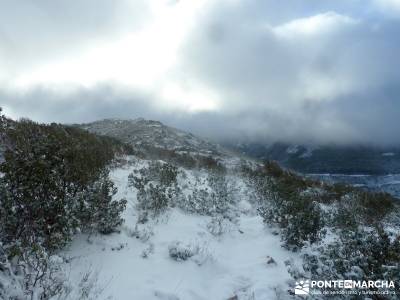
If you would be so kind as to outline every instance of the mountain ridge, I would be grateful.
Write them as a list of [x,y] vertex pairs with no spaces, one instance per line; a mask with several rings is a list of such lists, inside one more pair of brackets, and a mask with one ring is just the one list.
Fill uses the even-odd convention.
[[123,119],[111,118],[82,124],[78,124],[79,127],[93,133],[101,135],[106,135],[117,138],[126,143],[139,148],[154,147],[169,150],[200,154],[205,155],[223,155],[228,153],[223,147],[204,138],[201,138],[190,133],[164,124],[159,121],[153,120],[148,120],[143,118],[131,119]]

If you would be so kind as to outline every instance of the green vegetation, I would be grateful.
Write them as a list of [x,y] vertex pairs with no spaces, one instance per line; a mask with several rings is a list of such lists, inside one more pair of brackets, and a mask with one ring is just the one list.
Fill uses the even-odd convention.
[[[82,130],[57,124],[40,124],[27,120],[13,121],[1,116],[0,136],[5,147],[4,161],[0,166],[1,175],[0,180],[0,271],[4,271],[2,263],[7,264],[9,272],[24,265],[21,287],[26,287],[25,294],[31,294],[38,286],[42,287],[40,299],[48,299],[59,291],[59,286],[50,275],[48,257],[68,243],[75,232],[89,232],[112,233],[123,221],[120,215],[126,204],[126,200],[113,201],[112,197],[117,191],[108,177],[108,166],[112,161],[116,153],[124,151],[124,147],[111,139],[99,137]],[[45,290],[43,280],[50,280],[51,287],[55,289],[53,294],[49,286]]]
[[261,199],[267,199],[267,202],[263,202],[259,209],[259,211],[265,222],[270,224],[277,225],[281,228],[282,236],[285,246],[290,249],[296,250],[302,247],[306,242],[313,243],[319,240],[324,234],[324,220],[322,211],[315,199],[314,195],[306,192],[311,183],[307,180],[291,172],[283,170],[276,163],[270,162],[265,165],[263,171],[267,181],[263,189],[259,190]]
[[1,193],[0,214],[3,226],[1,234],[4,244],[18,244],[21,248],[30,247],[35,244],[39,244],[50,250],[56,249],[63,246],[69,241],[74,230],[92,227],[87,222],[84,211],[90,207],[90,214],[94,213],[93,209],[105,209],[98,206],[101,197],[107,198],[108,206],[112,203],[109,195],[113,190],[112,182],[107,181],[107,176],[104,172],[114,156],[115,150],[112,144],[89,133],[78,129],[55,124],[43,125],[26,120],[14,123],[7,128],[5,133],[9,146],[4,155],[5,161],[0,167],[0,171],[4,174],[0,181]]
[[175,165],[180,166],[187,169],[203,169],[217,171],[224,171],[225,167],[216,159],[211,156],[198,155],[189,153],[183,151],[171,150],[155,147],[145,146],[141,151],[136,153],[138,156],[147,159],[154,159],[163,160],[171,164]]
[[157,161],[152,161],[148,167],[137,170],[129,175],[129,182],[130,186],[134,187],[138,190],[137,197],[138,202],[137,209],[139,213],[139,223],[143,223],[147,222],[149,217],[155,218],[167,210],[172,204],[171,199],[177,196],[179,189],[177,185],[178,168],[170,164]]
[[[307,278],[316,278],[323,280],[352,279],[357,280],[393,280],[400,277],[400,236],[388,231],[387,226],[391,216],[399,212],[399,206],[389,194],[368,192],[352,187],[339,184],[331,185],[307,179],[298,175],[294,172],[282,169],[277,163],[267,162],[263,167],[255,170],[245,167],[242,171],[255,191],[260,214],[266,223],[277,226],[281,235],[283,246],[294,251],[298,251],[305,246],[309,246],[303,257],[303,262],[302,270],[291,267],[290,273],[297,280]],[[397,299],[395,295],[387,295],[377,299]],[[332,233],[329,240],[323,240],[324,236],[328,230]],[[354,299],[346,294],[343,299]]]
[[[378,224],[395,208],[395,200],[388,193],[379,193],[367,192],[348,186],[338,184],[330,185],[302,177],[291,171],[282,169],[276,162],[267,162],[264,167],[256,170],[244,169],[243,173],[255,188],[259,205],[259,211],[265,222],[276,225],[281,229],[282,237],[285,246],[293,250],[298,250],[307,243],[315,243],[324,236],[326,226],[334,229],[355,228],[359,225],[370,226]],[[329,205],[329,211],[324,212],[323,205]]]
[[[358,281],[379,280],[395,280],[400,277],[400,236],[395,237],[393,234],[387,233],[382,227],[379,226],[367,229],[359,229],[348,231],[344,231],[340,234],[339,239],[323,248],[318,254],[304,254],[304,269],[311,278],[318,278],[321,280],[330,280],[345,279]],[[382,295],[372,299],[398,299],[396,295]],[[359,297],[347,295],[343,299],[360,299]]]

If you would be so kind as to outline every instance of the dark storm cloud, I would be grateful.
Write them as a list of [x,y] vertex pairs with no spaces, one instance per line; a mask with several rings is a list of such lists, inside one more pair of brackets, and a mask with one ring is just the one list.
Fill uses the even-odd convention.
[[[344,0],[330,1],[310,0],[288,1],[250,0],[246,1],[215,1],[202,11],[179,52],[177,65],[169,73],[174,80],[195,82],[216,92],[219,99],[219,109],[212,112],[186,113],[160,109],[158,91],[141,92],[121,88],[118,84],[103,84],[88,88],[78,88],[68,93],[58,91],[49,87],[32,87],[24,92],[16,91],[0,87],[0,105],[16,117],[25,116],[42,121],[81,122],[110,117],[130,118],[141,117],[157,119],[177,127],[215,138],[232,138],[241,137],[285,141],[327,143],[366,143],[389,144],[400,143],[397,121],[400,117],[400,65],[398,57],[400,50],[400,6],[394,0]],[[39,64],[50,56],[62,56],[76,52],[97,39],[105,39],[146,25],[146,5],[139,1],[125,1],[119,2],[103,0],[71,1],[44,1],[30,2],[0,0],[1,7],[0,14],[0,62],[11,74],[28,65]],[[182,0],[168,2],[172,5],[179,4]]]
[[[93,89],[82,88],[74,92],[62,96],[58,93],[44,89],[38,88],[27,93],[20,94],[0,92],[0,98],[6,114],[10,115],[15,118],[26,117],[42,122],[53,122],[76,123],[88,122],[106,118],[118,118],[131,119],[142,117],[161,121],[168,125],[187,130],[202,136],[211,138],[218,141],[239,139],[243,140],[260,139],[268,141],[277,141],[301,143],[371,143],[375,145],[390,145],[398,143],[398,139],[394,138],[398,133],[398,120],[399,116],[398,103],[393,96],[400,94],[400,88],[396,86],[386,87],[383,97],[380,90],[338,99],[334,102],[323,104],[305,104],[295,112],[277,113],[273,111],[267,111],[242,110],[232,114],[222,114],[218,112],[208,112],[189,114],[161,111],[155,108],[153,104],[156,96],[143,93],[124,92],[112,86],[104,85]],[[373,104],[379,100],[379,107]]]
[[[386,18],[372,8],[359,5],[359,10],[354,10],[356,1],[352,2],[351,9],[340,1],[333,5],[324,5],[309,1],[290,9],[286,1],[273,5],[264,4],[265,15],[261,13],[263,6],[257,6],[257,0],[238,4],[216,5],[203,19],[188,41],[183,65],[193,77],[202,80],[205,85],[212,86],[223,94],[222,110],[236,120],[233,124],[234,129],[241,120],[245,123],[241,128],[257,137],[263,136],[275,139],[326,142],[363,142],[400,143],[400,137],[397,133],[395,123],[400,117],[400,90],[391,88],[400,83],[400,71],[398,57],[400,46],[400,23],[398,19]],[[274,26],[266,16],[282,12],[287,16],[298,10],[297,18],[279,22],[274,16]],[[312,32],[307,23],[318,22]],[[243,14],[249,17],[242,20]],[[302,26],[308,31],[302,32]]]

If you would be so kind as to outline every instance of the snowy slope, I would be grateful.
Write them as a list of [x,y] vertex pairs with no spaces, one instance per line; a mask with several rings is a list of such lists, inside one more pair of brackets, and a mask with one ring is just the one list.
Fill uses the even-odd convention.
[[[256,214],[247,200],[245,191],[241,190],[239,197],[243,200],[238,204],[239,222],[231,227],[220,237],[213,236],[206,228],[211,217],[187,214],[176,208],[171,209],[160,220],[150,222],[135,229],[137,218],[135,210],[136,196],[135,190],[127,186],[129,173],[135,168],[141,168],[146,162],[135,159],[135,163],[114,170],[111,175],[119,190],[116,198],[125,197],[128,201],[128,207],[124,213],[125,222],[119,234],[90,237],[90,243],[85,235],[78,236],[64,254],[71,258],[71,278],[80,278],[89,269],[99,272],[98,285],[104,287],[103,298],[110,296],[117,300],[152,299],[255,299],[259,300],[278,299],[278,295],[282,294],[279,299],[285,299],[289,296],[287,292],[291,280],[284,262],[289,259],[298,260],[296,254],[284,250],[280,245],[279,237],[266,229],[260,217]],[[197,254],[186,261],[175,261],[169,257],[169,246],[177,241],[198,250]],[[269,255],[276,263],[268,264]],[[237,181],[236,186],[241,184]]]

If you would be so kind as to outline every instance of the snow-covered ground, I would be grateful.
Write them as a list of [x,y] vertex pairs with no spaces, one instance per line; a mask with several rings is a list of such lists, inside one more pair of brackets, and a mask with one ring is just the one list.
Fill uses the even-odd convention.
[[[153,299],[207,299],[251,299],[262,300],[285,299],[289,296],[287,292],[291,279],[284,262],[288,260],[298,261],[298,255],[281,248],[280,238],[264,226],[261,218],[249,209],[250,205],[244,198],[240,203],[241,211],[238,224],[219,237],[213,235],[206,229],[211,217],[187,214],[176,208],[171,209],[160,219],[135,228],[137,217],[135,210],[136,194],[133,188],[128,187],[128,176],[138,164],[122,167],[114,170],[111,175],[118,188],[117,198],[125,197],[128,201],[128,206],[124,213],[125,223],[122,227],[121,232],[110,235],[99,235],[90,237],[89,241],[87,235],[79,235],[63,254],[71,258],[71,279],[78,281],[87,270],[98,271],[98,286],[105,289],[100,299],[110,296],[116,300]],[[174,261],[169,254],[169,247],[177,242],[195,250],[195,255],[185,261]]]

